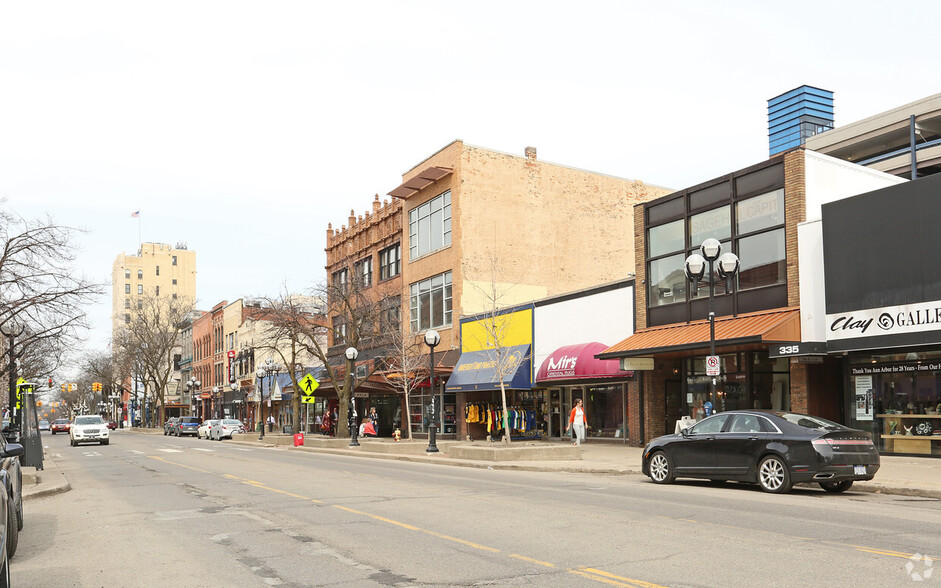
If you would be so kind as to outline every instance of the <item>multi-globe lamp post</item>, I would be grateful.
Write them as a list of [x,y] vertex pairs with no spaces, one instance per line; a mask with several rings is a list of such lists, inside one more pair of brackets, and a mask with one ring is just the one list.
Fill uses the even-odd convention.
[[357,415],[355,408],[355,400],[354,396],[355,390],[355,378],[354,363],[358,357],[358,350],[354,347],[348,347],[345,352],[345,356],[347,360],[347,372],[350,377],[351,385],[349,394],[350,396],[350,403],[348,419],[351,437],[350,447],[357,447],[360,445],[358,441],[358,430],[356,421]]
[[270,379],[274,373],[280,370],[280,366],[275,364],[272,358],[268,357],[256,370],[256,376],[260,379],[259,398],[260,433],[259,440],[263,440],[265,423],[263,397],[263,390],[264,378],[268,377],[270,389]]
[[[687,279],[694,284],[694,289],[698,289],[698,284],[705,276],[705,271],[708,264],[709,301],[708,316],[710,327],[710,356],[715,356],[715,310],[714,306],[715,288],[715,275],[727,282],[726,292],[731,290],[732,279],[740,269],[740,260],[733,252],[722,253],[722,245],[716,238],[708,238],[700,245],[700,253],[691,254],[685,261],[684,270]],[[719,407],[716,391],[716,376],[711,376],[710,399],[714,411],[718,413]]]
[[435,330],[428,330],[423,337],[430,350],[430,372],[429,381],[431,393],[431,415],[429,421],[429,444],[426,452],[431,453],[435,453],[439,451],[436,445],[436,433],[438,422],[438,414],[436,400],[437,395],[435,386],[434,359],[434,349],[440,342],[440,334]]
[[[194,413],[196,412],[197,400],[197,392],[201,385],[201,381],[195,378],[196,377],[191,377],[185,385],[187,392],[190,392],[192,395],[191,400],[193,408]],[[195,414],[192,416],[200,416]]]

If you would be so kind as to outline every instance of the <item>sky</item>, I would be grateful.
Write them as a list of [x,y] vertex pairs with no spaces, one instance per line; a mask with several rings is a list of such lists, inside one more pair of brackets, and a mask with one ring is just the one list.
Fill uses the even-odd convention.
[[221,301],[307,289],[324,279],[326,227],[345,225],[351,209],[360,215],[401,182],[403,173],[453,140],[518,155],[529,145],[538,148],[538,159],[680,189],[767,159],[767,100],[804,83],[834,91],[837,126],[940,92],[935,36],[916,25],[941,21],[941,2],[900,2],[887,11],[884,2],[635,2],[631,1],[321,2],[131,2],[123,1],[4,2],[0,8],[0,199],[25,219],[46,216],[79,229],[77,270],[107,285],[107,295],[89,308],[88,349],[105,349],[110,335],[110,269],[118,253],[136,254],[140,240],[185,245],[197,252],[197,306],[207,309]]

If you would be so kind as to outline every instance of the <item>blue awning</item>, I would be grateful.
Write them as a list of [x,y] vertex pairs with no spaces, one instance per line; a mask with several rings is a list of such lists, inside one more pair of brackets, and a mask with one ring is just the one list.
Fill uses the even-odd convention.
[[530,350],[531,346],[527,344],[507,347],[500,350],[482,350],[462,353],[446,385],[446,391],[451,392],[456,391],[495,390],[500,388],[500,373],[506,389],[527,390],[532,388],[531,367],[532,363]]

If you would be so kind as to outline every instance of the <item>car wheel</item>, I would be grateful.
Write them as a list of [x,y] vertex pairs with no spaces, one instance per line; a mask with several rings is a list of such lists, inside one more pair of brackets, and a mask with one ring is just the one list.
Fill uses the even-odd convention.
[[662,484],[672,483],[675,478],[675,474],[671,458],[663,451],[656,451],[650,460],[649,469],[649,476],[655,483]]
[[0,571],[0,588],[10,588],[11,583],[10,576],[9,558],[5,550],[2,555],[0,561],[2,564],[2,571]]
[[165,436],[169,435],[168,434],[168,432],[165,428],[164,433]]
[[839,482],[820,482],[819,484],[826,492],[831,493],[841,493],[846,491],[853,486],[853,480],[846,480]]
[[8,518],[7,533],[7,554],[8,558],[12,558],[16,552],[18,544],[18,528],[16,510],[14,507],[12,497],[7,500],[7,514]]
[[51,434],[54,435],[57,433],[55,431],[51,431]]
[[777,456],[773,455],[763,458],[758,465],[758,483],[762,490],[772,493],[785,493],[789,491],[792,485],[787,466],[783,460]]
[[100,442],[101,445],[109,445],[110,441],[110,439],[105,439]]
[[77,445],[77,444],[73,438],[71,441],[70,439],[70,443],[72,447],[76,447]]

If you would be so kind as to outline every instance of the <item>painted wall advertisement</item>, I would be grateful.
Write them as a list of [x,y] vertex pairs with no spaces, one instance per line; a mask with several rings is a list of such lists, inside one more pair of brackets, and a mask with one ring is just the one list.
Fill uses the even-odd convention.
[[855,389],[856,421],[872,421],[874,409],[873,406],[873,380],[872,376],[855,376]]

